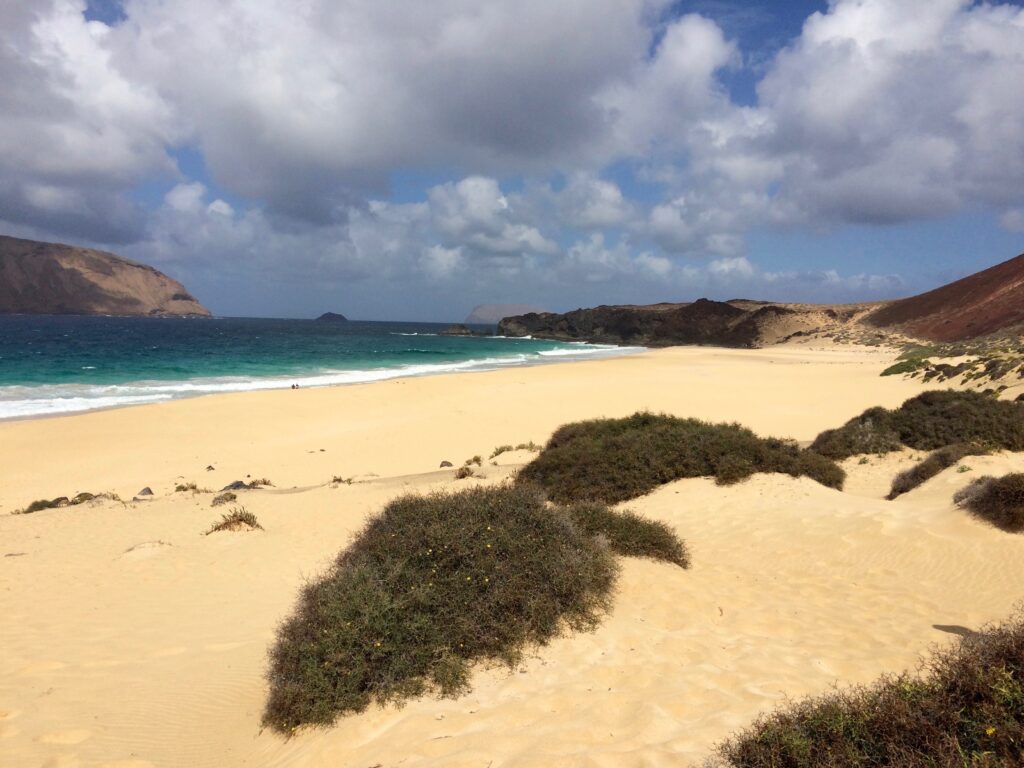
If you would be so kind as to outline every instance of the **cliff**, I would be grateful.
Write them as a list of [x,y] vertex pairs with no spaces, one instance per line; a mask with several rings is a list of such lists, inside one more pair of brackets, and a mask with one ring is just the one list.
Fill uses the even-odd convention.
[[0,236],[0,313],[142,316],[209,316],[210,312],[191,295],[182,284],[153,268],[106,252],[66,245],[40,242]]

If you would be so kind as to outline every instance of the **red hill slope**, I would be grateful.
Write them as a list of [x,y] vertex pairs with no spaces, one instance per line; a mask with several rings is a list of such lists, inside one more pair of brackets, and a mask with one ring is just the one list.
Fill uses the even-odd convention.
[[868,324],[886,328],[897,328],[911,336],[936,341],[963,341],[1024,324],[1024,254],[1015,258],[926,293],[889,303],[866,318]]

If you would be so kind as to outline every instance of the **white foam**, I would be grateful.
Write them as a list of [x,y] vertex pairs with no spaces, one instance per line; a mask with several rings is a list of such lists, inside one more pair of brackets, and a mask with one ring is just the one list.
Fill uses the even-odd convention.
[[401,378],[460,372],[484,371],[507,367],[555,362],[561,357],[614,356],[635,352],[643,349],[596,345],[579,345],[578,347],[549,350],[439,364],[413,364],[388,368],[348,370],[327,370],[306,374],[258,378],[242,377],[213,377],[174,381],[141,381],[109,385],[87,384],[72,384],[0,387],[0,419],[20,418],[78,412],[97,409],[143,404],[208,394],[286,389],[296,384],[303,388],[365,383]]

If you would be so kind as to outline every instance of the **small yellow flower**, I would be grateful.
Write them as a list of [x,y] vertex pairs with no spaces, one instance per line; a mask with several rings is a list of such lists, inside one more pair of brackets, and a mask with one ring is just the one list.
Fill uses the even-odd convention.
[[485,583],[489,582],[489,577],[485,577],[484,579]]
[[991,736],[997,731],[996,727],[990,726],[991,727],[987,727],[985,731],[986,735]]
[[378,641],[374,643],[375,647],[381,647],[381,643]]
[[487,545],[486,543],[486,548],[490,549],[492,546],[489,542]]

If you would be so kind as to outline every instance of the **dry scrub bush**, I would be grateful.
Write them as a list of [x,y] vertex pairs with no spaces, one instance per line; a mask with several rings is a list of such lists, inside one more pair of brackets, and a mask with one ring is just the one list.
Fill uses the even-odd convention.
[[541,486],[552,500],[560,503],[589,500],[615,503],[643,495],[663,484],[682,478],[713,476],[720,485],[738,482],[758,472],[777,472],[795,476],[807,476],[828,487],[841,488],[846,474],[829,459],[801,449],[791,441],[759,437],[750,430],[735,424],[711,424],[697,420],[638,412],[631,417],[577,422],[560,427],[553,435],[539,456],[520,472],[517,481]]
[[[543,645],[564,631],[592,630],[609,609],[618,568],[611,549],[686,562],[683,544],[665,539],[672,533],[638,518],[621,523],[615,512],[595,510],[584,513],[550,506],[536,489],[518,486],[504,486],[399,498],[392,502],[359,533],[326,574],[304,587],[293,616],[281,625],[270,659],[270,693],[263,717],[264,724],[287,734],[304,724],[328,725],[344,714],[362,711],[371,703],[399,702],[431,691],[451,698],[468,690],[471,667],[476,661],[515,665],[529,646]],[[644,539],[631,543],[630,534]]]
[[829,458],[837,460],[860,454],[885,453],[907,447],[930,451],[960,443],[974,443],[993,449],[1024,450],[1024,406],[976,392],[937,390],[923,393],[906,401],[897,409],[871,408],[839,428],[821,432],[810,449]]
[[1024,747],[1024,617],[1019,616],[1003,625],[963,638],[958,646],[931,657],[917,677],[907,674],[883,678],[872,686],[846,689],[794,703],[764,717],[720,747],[715,765],[737,768],[917,768],[1020,768]]

